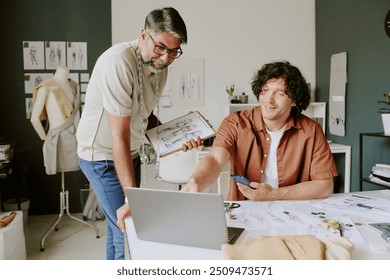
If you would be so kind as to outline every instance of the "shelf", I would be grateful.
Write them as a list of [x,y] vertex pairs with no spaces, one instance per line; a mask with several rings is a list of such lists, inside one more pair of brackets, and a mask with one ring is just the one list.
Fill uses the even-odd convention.
[[359,133],[363,136],[367,136],[378,137],[388,138],[389,137],[390,139],[390,135],[384,134],[384,132],[369,132],[367,133]]
[[364,145],[363,141],[365,136],[369,137],[373,137],[390,138],[390,135],[387,135],[382,132],[367,132],[363,133],[360,133],[359,140],[359,173],[360,177],[359,188],[360,191],[363,191],[363,182],[379,186],[385,188],[390,188],[390,186],[376,182],[372,181],[368,178],[363,177],[363,161]]
[[376,182],[372,181],[368,178],[361,178],[362,183],[363,182],[365,182],[375,185],[380,186],[386,188],[390,188],[390,186]]

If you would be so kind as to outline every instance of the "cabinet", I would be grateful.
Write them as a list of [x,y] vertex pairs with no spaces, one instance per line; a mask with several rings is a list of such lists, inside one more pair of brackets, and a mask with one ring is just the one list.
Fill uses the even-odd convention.
[[367,137],[375,137],[386,138],[390,139],[390,135],[385,135],[384,133],[380,132],[372,132],[370,133],[360,133],[359,142],[359,176],[360,180],[359,191],[363,191],[363,184],[364,182],[379,186],[386,188],[390,188],[390,186],[371,181],[368,177],[363,177],[363,172],[364,164],[363,159],[364,161],[364,138]]

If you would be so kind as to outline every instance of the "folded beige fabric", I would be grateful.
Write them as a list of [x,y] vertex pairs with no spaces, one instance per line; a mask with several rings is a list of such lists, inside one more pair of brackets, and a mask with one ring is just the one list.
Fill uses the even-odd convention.
[[289,235],[287,236],[263,236],[255,240],[250,240],[243,243],[234,245],[226,244],[222,245],[221,248],[225,259],[232,260],[312,260],[335,259],[350,259],[352,255],[353,244],[343,237],[336,240],[327,240],[324,242],[312,235]]
[[335,237],[337,238],[326,239],[322,239],[326,247],[326,251],[325,256],[326,260],[348,260],[352,259],[352,255],[354,248],[354,246],[352,242],[347,239],[343,237]]

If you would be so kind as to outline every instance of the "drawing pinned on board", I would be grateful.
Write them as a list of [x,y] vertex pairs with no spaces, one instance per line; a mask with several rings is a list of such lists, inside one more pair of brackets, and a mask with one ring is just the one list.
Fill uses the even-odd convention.
[[45,65],[44,64],[44,42],[42,41],[23,41],[23,54],[24,66],[24,70],[33,69],[44,69]]

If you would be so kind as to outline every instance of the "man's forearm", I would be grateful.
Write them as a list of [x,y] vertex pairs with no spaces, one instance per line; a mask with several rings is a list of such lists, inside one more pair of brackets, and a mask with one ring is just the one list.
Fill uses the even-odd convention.
[[114,156],[114,162],[116,171],[121,184],[123,188],[128,187],[136,187],[136,182],[134,172],[132,159],[130,150],[130,146],[126,147],[126,145],[119,145],[119,147],[114,148],[113,154]]
[[184,191],[199,192],[203,191],[213,183],[215,182],[226,163],[227,163],[229,156],[228,154],[223,157],[220,155],[221,151],[215,151],[214,149],[214,153],[211,153],[207,156],[202,158],[199,162],[194,172],[190,178],[187,185],[185,186]]
[[135,187],[136,183],[133,166],[131,154],[131,146],[130,117],[117,117],[109,114],[109,120],[111,132],[113,153],[115,168],[120,182],[123,188],[128,187]]
[[242,194],[246,197],[251,200],[267,201],[282,200],[300,200],[313,199],[324,198],[328,196],[333,190],[333,179],[327,179],[323,180],[316,180],[304,182],[289,186],[284,187],[280,187],[276,189],[272,188],[270,185],[262,183],[254,183],[250,184],[256,189],[251,189],[247,187],[240,184],[239,188]]
[[286,199],[291,200],[291,199],[295,200],[296,199],[300,200],[309,199],[323,198],[327,197],[332,193],[333,189],[333,178],[329,179],[308,181],[300,183],[284,188],[278,188],[279,194],[280,195],[279,199]]

